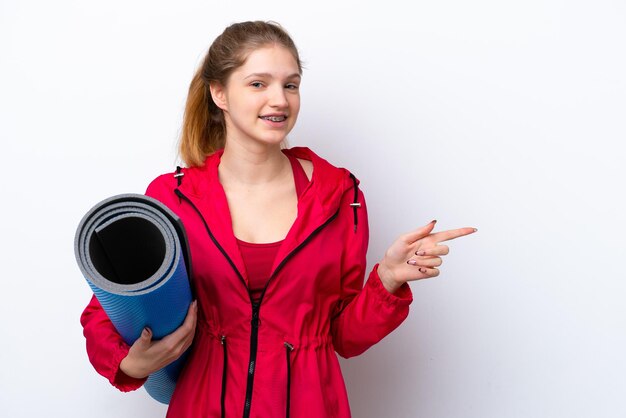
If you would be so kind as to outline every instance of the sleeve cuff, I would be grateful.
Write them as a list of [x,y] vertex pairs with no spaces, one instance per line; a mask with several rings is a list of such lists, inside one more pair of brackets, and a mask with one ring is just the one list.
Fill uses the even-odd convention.
[[377,272],[378,264],[376,264],[372,270],[365,286],[370,288],[383,302],[390,305],[403,306],[408,306],[413,300],[412,292],[409,285],[405,282],[395,293],[390,293],[383,285]]
[[147,378],[140,379],[131,377],[127,375],[121,370],[119,366],[121,362],[127,355],[129,347],[125,345],[120,347],[117,353],[113,358],[113,364],[112,368],[116,370],[110,382],[116,388],[123,392],[133,391],[143,386]]

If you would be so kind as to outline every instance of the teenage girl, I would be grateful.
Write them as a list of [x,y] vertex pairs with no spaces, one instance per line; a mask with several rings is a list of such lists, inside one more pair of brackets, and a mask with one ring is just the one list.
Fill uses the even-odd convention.
[[335,167],[306,147],[286,149],[282,146],[299,113],[302,66],[294,42],[278,24],[257,21],[232,24],[215,39],[190,85],[179,152],[187,168],[157,177],[145,193],[163,202],[181,217],[189,238],[196,300],[191,304],[182,327],[157,342],[147,328],[132,346],[125,345],[94,296],[81,317],[89,357],[96,370],[122,391],[138,389],[149,375],[173,361],[192,346],[168,409],[168,417],[350,417],[346,391],[336,353],[344,357],[357,356],[391,332],[405,319],[413,296],[407,282],[437,276],[448,247],[440,243],[475,232],[473,227],[433,233],[435,221],[399,237],[374,267],[364,285],[368,229],[366,205],[356,177],[346,169]]

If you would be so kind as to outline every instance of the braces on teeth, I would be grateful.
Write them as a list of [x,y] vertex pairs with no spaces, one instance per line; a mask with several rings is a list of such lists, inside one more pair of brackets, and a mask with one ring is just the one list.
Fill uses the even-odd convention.
[[263,118],[265,119],[276,122],[282,121],[286,119],[286,117],[272,116],[268,117]]

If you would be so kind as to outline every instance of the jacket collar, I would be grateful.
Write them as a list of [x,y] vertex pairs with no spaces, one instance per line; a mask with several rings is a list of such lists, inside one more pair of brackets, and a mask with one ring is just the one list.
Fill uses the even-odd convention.
[[[272,274],[284,259],[337,212],[343,193],[353,186],[347,170],[335,167],[305,147],[297,147],[289,149],[283,149],[284,153],[303,159],[310,160],[313,165],[313,174],[310,182],[299,198],[296,219],[279,249],[272,268]],[[233,232],[231,216],[225,192],[219,180],[218,169],[223,150],[219,150],[207,157],[202,167],[186,169],[184,180],[179,188],[197,207],[215,238],[228,255],[243,278],[248,283],[247,272]]]

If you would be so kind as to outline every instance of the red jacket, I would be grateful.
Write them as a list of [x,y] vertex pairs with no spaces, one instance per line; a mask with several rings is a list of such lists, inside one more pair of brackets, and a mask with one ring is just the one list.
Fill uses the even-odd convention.
[[[335,350],[342,358],[358,355],[390,333],[406,318],[413,297],[407,283],[392,295],[382,286],[375,267],[363,287],[368,239],[367,213],[362,193],[357,187],[357,181],[347,170],[335,167],[306,148],[292,148],[283,152],[311,161],[314,168],[311,181],[298,200],[298,216],[278,252],[269,281],[258,306],[254,306],[248,293],[246,271],[233,233],[226,197],[217,175],[221,151],[209,156],[203,167],[183,169],[184,176],[175,179],[173,173],[160,176],[149,185],[146,194],[160,200],[181,217],[188,235],[193,266],[193,281],[199,306],[197,331],[187,363],[179,379],[168,410],[168,417],[220,417],[223,406],[227,417],[299,417],[350,417],[347,394]],[[122,391],[134,390],[143,384],[143,380],[130,378],[119,371],[119,363],[129,350],[114,329],[96,300],[92,300],[81,317],[90,360],[96,369]]]

